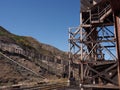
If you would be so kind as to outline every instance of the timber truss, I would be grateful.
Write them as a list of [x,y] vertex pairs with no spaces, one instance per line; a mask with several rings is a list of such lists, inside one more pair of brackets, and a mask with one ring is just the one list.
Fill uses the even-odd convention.
[[[108,85],[108,88],[117,88],[118,84],[117,60],[116,45],[116,37],[115,33],[114,26],[113,14],[111,9],[110,2],[106,0],[106,2],[104,2],[100,3],[89,9],[85,11],[82,11],[80,14],[81,23],[79,27],[73,27],[69,28],[69,52],[70,50],[69,57],[71,61],[70,64],[70,71],[74,71],[74,75],[80,82],[81,87],[86,88],[90,87],[97,88],[101,88],[99,87],[106,88]],[[78,67],[75,67],[75,65],[78,65]],[[77,71],[75,70],[78,69]]]

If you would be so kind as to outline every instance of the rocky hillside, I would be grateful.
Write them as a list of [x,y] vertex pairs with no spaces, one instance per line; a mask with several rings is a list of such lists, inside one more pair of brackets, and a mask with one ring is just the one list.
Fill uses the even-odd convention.
[[[47,76],[46,71],[46,69],[49,69],[52,73],[56,74],[53,72],[62,72],[59,70],[63,70],[64,67],[61,66],[63,66],[63,62],[68,60],[68,57],[66,53],[52,46],[38,42],[37,40],[31,37],[24,36],[20,36],[13,34],[9,32],[5,29],[2,27],[0,27],[0,72],[1,70],[0,79],[0,83],[1,85],[8,84],[14,84],[22,82],[29,82],[38,80],[39,82],[39,79],[44,78],[41,76]],[[57,64],[53,62],[57,62],[59,64]]]
[[5,29],[2,27],[0,27],[0,41],[6,43],[10,43],[19,45],[21,48],[25,49],[25,48],[33,50],[35,50],[35,53],[37,50],[37,52],[45,55],[56,56],[56,55],[62,57],[66,58],[65,57],[65,52],[62,51],[52,46],[38,42],[37,40],[31,37],[23,36],[21,36],[15,35],[9,32]]

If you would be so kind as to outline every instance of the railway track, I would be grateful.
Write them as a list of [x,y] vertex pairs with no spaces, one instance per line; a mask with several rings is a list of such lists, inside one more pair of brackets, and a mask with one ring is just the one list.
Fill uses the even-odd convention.
[[67,83],[56,83],[52,84],[46,84],[32,87],[25,88],[21,88],[21,90],[53,90],[56,89],[54,90],[65,87],[66,85],[67,87]]
[[64,83],[54,83],[42,84],[32,85],[34,86],[30,85],[13,85],[8,87],[4,87],[0,88],[0,90],[56,90],[60,88],[63,88],[67,86],[67,82],[62,82]]

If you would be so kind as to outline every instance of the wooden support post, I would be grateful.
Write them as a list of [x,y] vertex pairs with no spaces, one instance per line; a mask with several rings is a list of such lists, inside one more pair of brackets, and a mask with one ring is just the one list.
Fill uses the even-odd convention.
[[116,33],[117,45],[117,50],[118,64],[118,83],[120,87],[120,13],[119,15],[115,15],[114,19],[115,17],[115,29]]

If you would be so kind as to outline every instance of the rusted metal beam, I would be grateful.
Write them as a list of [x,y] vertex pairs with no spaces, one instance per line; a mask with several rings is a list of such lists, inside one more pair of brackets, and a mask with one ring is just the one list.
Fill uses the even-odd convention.
[[117,51],[118,65],[118,77],[119,87],[120,85],[120,7],[119,3],[120,5],[120,0],[110,0],[112,8],[114,14],[115,28],[116,33],[117,47]]
[[116,32],[117,46],[117,51],[118,65],[118,78],[119,82],[118,80],[119,84],[120,87],[120,15],[118,16],[115,15],[115,28]]
[[95,73],[100,77],[116,85],[117,85],[119,84],[115,81],[109,78],[109,76],[104,72],[100,72],[96,70],[88,65],[88,68]]
[[107,89],[107,90],[111,89],[114,90],[112,89],[116,90],[120,89],[120,87],[112,85],[97,85],[89,84],[87,85],[83,85],[83,87],[88,88],[98,88],[96,90],[99,88],[100,89],[102,90]]

